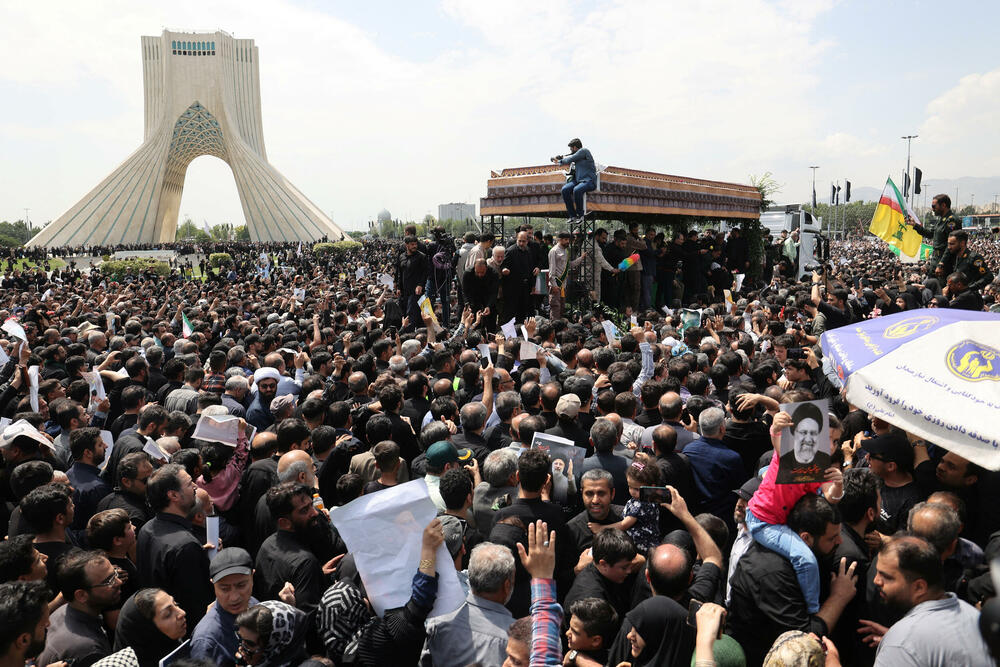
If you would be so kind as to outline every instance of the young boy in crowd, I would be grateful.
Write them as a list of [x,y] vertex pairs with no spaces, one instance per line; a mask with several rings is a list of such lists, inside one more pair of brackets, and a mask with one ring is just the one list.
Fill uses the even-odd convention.
[[401,463],[399,446],[394,441],[381,441],[371,450],[379,473],[376,479],[365,485],[364,494],[368,494],[398,485],[397,474]]
[[607,647],[613,640],[617,633],[619,625],[619,618],[613,607],[606,601],[599,598],[590,597],[577,600],[571,604],[569,610],[570,615],[567,632],[568,648],[565,664],[580,667],[602,667],[607,661]]

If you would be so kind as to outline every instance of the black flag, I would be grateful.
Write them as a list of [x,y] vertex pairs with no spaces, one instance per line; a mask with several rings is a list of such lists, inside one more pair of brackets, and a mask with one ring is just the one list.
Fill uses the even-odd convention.
[[817,199],[815,187],[814,185],[812,192],[812,206],[814,210],[817,208]]
[[851,185],[850,181],[845,181],[845,204],[850,202],[851,194]]
[[904,173],[903,192],[903,197],[905,198],[909,196],[910,178],[908,173]]
[[837,184],[835,191],[835,205],[839,205],[841,186]]
[[835,204],[837,188],[836,187],[832,182],[831,185],[830,206]]
[[922,171],[918,168],[914,167],[913,190],[914,194],[921,195],[921,189]]

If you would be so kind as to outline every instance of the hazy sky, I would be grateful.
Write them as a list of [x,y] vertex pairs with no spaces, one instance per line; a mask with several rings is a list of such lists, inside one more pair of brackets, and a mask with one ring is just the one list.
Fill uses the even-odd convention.
[[[0,219],[21,219],[27,206],[35,223],[54,219],[98,183],[142,142],[143,98],[139,37],[171,30],[225,30],[237,37],[254,39],[259,48],[263,122],[267,152],[272,164],[345,229],[361,229],[384,207],[397,217],[419,219],[445,201],[479,202],[491,169],[543,163],[578,135],[601,163],[739,183],[769,170],[783,187],[779,201],[805,201],[809,196],[811,164],[821,165],[816,184],[822,200],[832,178],[876,188],[906,165],[904,134],[919,134],[912,152],[926,179],[1000,175],[1000,50],[996,48],[997,3],[717,0],[713,2],[520,0],[446,0],[431,2],[233,0],[150,2],[131,0],[46,1],[0,0]],[[188,170],[180,214],[214,223],[244,221],[228,165],[208,156],[195,160]]]

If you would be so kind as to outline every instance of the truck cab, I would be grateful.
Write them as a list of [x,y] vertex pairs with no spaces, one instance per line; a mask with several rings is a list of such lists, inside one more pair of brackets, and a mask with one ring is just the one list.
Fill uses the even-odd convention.
[[771,232],[773,240],[780,238],[782,231],[792,232],[798,229],[799,235],[798,261],[795,270],[795,276],[800,277],[809,273],[804,267],[815,264],[821,263],[820,257],[826,255],[823,245],[829,242],[821,235],[821,219],[802,209],[801,204],[773,205],[760,215],[761,226]]

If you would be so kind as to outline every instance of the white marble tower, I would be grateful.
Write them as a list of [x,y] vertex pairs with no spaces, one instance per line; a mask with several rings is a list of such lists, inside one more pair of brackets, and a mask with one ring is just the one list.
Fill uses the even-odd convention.
[[342,230],[267,161],[261,121],[258,50],[252,39],[236,39],[225,33],[179,33],[164,31],[160,37],[141,37],[145,100],[145,131],[143,144],[88,194],[29,241],[32,246],[83,246],[165,242],[174,241],[186,169],[192,160],[207,153],[225,161],[233,172],[250,236],[253,241],[338,240],[344,237]]

